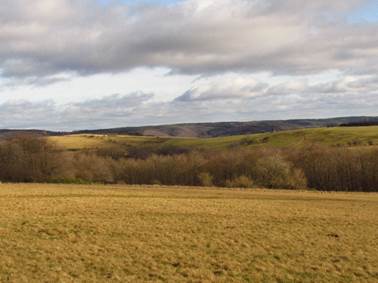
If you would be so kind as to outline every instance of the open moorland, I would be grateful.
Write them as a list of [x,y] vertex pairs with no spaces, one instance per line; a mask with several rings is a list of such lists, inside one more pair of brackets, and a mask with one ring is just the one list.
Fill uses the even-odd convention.
[[224,137],[208,138],[184,138],[164,137],[142,136],[116,135],[104,135],[84,134],[57,136],[48,137],[51,141],[55,142],[67,150],[75,151],[82,150],[92,150],[104,148],[113,148],[117,146],[132,147],[166,147],[170,146],[194,149],[224,149],[228,147],[238,147],[236,146],[251,147],[265,146],[272,147],[279,147],[300,146],[305,144],[314,143],[332,146],[341,146],[345,147],[358,146],[371,146],[378,145],[378,126],[368,126],[364,127],[337,127],[309,129],[305,129],[267,133],[248,135],[240,135]]
[[107,186],[48,185],[32,184],[1,184],[0,189],[0,282],[8,282],[174,282],[378,282],[378,193],[333,193],[256,190],[231,190],[196,188],[132,187],[115,185]]

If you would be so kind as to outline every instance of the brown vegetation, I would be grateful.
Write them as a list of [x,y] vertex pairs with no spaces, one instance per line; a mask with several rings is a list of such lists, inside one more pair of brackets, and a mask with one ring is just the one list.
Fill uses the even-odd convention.
[[259,147],[254,149],[238,148],[231,148],[218,151],[189,151],[184,148],[167,147],[147,150],[143,146],[138,150],[134,149],[130,155],[121,148],[109,151],[91,152],[67,152],[61,151],[43,137],[35,136],[15,136],[4,140],[0,144],[0,181],[9,182],[18,182],[109,183],[178,185],[189,186],[210,186],[246,188],[257,187],[291,189],[301,189],[310,188],[322,190],[363,191],[376,191],[378,187],[378,150],[369,148],[357,149],[330,147],[314,145],[297,148],[277,149]]
[[309,187],[324,190],[355,191],[376,191],[378,188],[378,148],[352,148],[334,148],[322,146],[308,146],[306,147],[297,149],[289,155],[294,164],[303,170],[308,181]]

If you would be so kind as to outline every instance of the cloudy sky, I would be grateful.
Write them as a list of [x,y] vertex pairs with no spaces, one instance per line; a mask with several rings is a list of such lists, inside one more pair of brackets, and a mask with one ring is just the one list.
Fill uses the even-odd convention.
[[0,0],[0,128],[40,128],[56,130],[68,130],[187,122],[242,121],[271,119],[314,118],[359,115],[378,115],[378,0],[372,0],[145,0]]

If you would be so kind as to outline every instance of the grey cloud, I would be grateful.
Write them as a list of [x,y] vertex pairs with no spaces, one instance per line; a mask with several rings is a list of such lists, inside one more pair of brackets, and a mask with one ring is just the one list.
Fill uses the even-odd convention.
[[[354,76],[346,77],[342,76],[331,81],[314,83],[304,79],[299,81],[290,79],[285,82],[267,84],[263,82],[252,81],[254,91],[249,95],[243,95],[243,91],[249,84],[248,80],[244,80],[243,84],[239,84],[239,90],[233,87],[221,89],[221,93],[218,94],[219,88],[207,88],[202,94],[198,88],[190,90],[179,97],[174,102],[175,107],[185,107],[189,109],[192,107],[198,107],[205,110],[201,112],[211,121],[215,117],[223,117],[217,121],[238,120],[269,119],[302,118],[313,118],[339,116],[360,115],[377,115],[378,103],[378,90],[377,86],[378,80],[378,76]],[[233,86],[238,82],[232,83],[228,82],[225,76],[224,81],[225,85]],[[212,117],[206,114],[206,112],[216,114]]]
[[297,78],[299,77],[282,79],[278,82],[274,82],[274,77],[268,77],[260,80],[254,79],[252,75],[238,77],[227,75],[222,75],[215,79],[206,81],[206,83],[190,89],[175,99],[176,102],[201,102],[221,100],[254,100],[260,97],[270,97],[274,96],[281,97],[286,97],[296,95],[310,98],[315,97],[336,96],[349,95],[360,96],[362,100],[365,95],[375,96],[378,103],[378,76],[374,75],[354,76],[348,76],[342,75],[327,81],[315,82],[307,77]]
[[46,128],[54,126],[58,119],[57,118],[58,109],[53,101],[32,102],[30,101],[11,101],[0,104],[0,126],[3,128],[33,128],[41,126]]
[[261,82],[257,83],[249,81],[247,85],[240,85],[240,82],[231,83],[231,85],[225,85],[221,84],[212,85],[208,86],[204,91],[199,88],[193,88],[188,90],[183,94],[175,99],[176,102],[202,101],[227,100],[244,99],[250,97],[257,97],[265,94],[265,89],[267,88],[268,84]]
[[73,125],[74,128],[84,128],[88,127],[95,128],[121,126],[125,124],[133,123],[132,118],[136,113],[142,109],[144,104],[153,98],[153,94],[141,93],[135,93],[127,95],[122,95],[116,94],[99,99],[95,99],[77,103],[72,103],[65,106],[60,114],[62,115],[62,125],[64,120],[69,125]]
[[133,123],[133,118],[138,110],[142,109],[144,104],[153,98],[153,94],[143,93],[133,93],[126,95],[115,94],[99,99],[94,99],[81,102],[59,105],[52,101],[41,101],[37,102],[29,101],[11,101],[0,104],[0,128],[36,128],[62,130],[66,130],[90,128],[96,128],[117,126]]
[[0,68],[2,76],[20,78],[24,77],[31,78],[31,81],[65,72],[77,73],[82,75],[107,72],[119,72],[142,66],[154,67],[161,66],[170,68],[174,72],[209,74],[230,71],[243,71],[247,72],[268,71],[275,73],[310,73],[333,69],[349,72],[371,73],[377,71],[378,59],[378,26],[374,24],[350,24],[343,19],[344,15],[365,1],[361,0],[308,1],[292,0],[283,1],[273,0],[248,1],[244,0],[186,0],[177,5],[165,6],[156,5],[146,6],[115,4],[102,7],[89,0],[34,0],[3,0],[0,9]]

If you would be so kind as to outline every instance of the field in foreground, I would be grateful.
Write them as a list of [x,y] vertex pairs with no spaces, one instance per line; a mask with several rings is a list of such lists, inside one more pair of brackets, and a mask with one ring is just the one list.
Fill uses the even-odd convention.
[[173,188],[152,188],[116,186],[18,185],[2,184],[0,188],[0,282],[70,282],[74,281],[149,282],[332,282],[378,282],[378,194],[298,192],[249,190],[245,191]]

